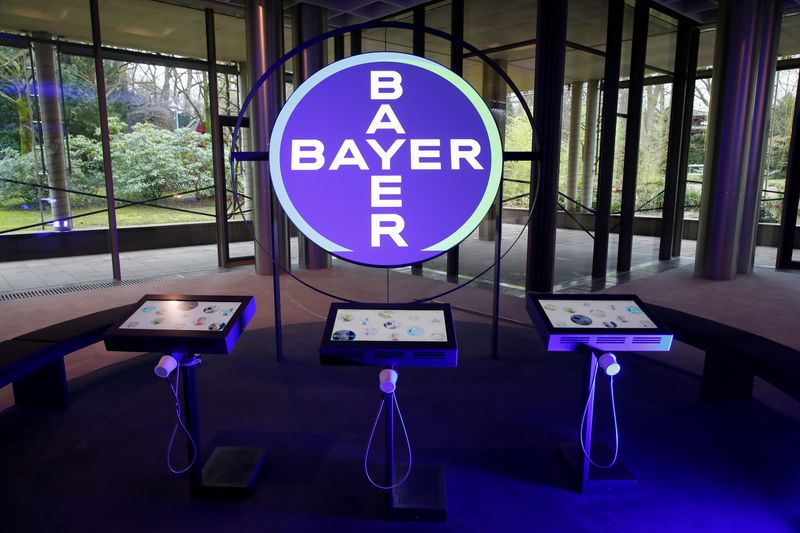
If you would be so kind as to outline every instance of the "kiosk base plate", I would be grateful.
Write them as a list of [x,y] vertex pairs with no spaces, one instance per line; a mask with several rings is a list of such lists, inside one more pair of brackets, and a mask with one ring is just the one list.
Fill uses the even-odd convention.
[[[611,468],[605,469],[589,464],[588,479],[582,481],[581,470],[584,459],[584,455],[579,443],[564,443],[559,446],[559,456],[566,464],[568,468],[574,475],[578,491],[582,493],[594,493],[615,490],[627,490],[635,488],[637,484],[637,480],[619,460]],[[593,451],[602,457],[611,457],[613,453],[601,444],[592,444]]]
[[[414,465],[405,483],[392,490],[391,501],[388,511],[389,518],[393,520],[446,521],[446,510],[447,512],[444,469],[444,465]],[[397,467],[395,475],[396,480],[405,473],[405,467]]]
[[266,457],[266,449],[255,447],[242,447],[220,446],[214,449],[202,470],[202,485],[194,491],[196,496],[203,497],[229,498],[233,499],[249,497],[253,493],[256,482]]

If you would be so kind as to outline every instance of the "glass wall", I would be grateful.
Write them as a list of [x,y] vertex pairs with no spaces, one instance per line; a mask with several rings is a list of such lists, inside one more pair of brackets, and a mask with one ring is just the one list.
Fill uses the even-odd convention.
[[[103,62],[119,242],[123,277],[214,267],[217,261],[207,53],[204,11],[144,0],[105,0],[98,3],[105,58]],[[55,6],[50,2],[9,0],[0,4],[0,245],[6,265],[38,256],[50,263],[61,261],[58,256],[83,255],[82,261],[67,260],[51,266],[61,284],[112,277],[108,252],[108,217],[103,160],[89,1],[66,0]],[[220,111],[224,115],[238,113],[238,63],[245,60],[242,19],[217,15],[217,51],[221,72],[218,80]],[[29,271],[26,288],[56,282],[54,275],[34,277]],[[26,233],[61,235],[28,243]],[[165,249],[157,254],[137,251],[161,247]],[[70,277],[70,264],[84,272]],[[0,290],[20,288],[0,282]]]

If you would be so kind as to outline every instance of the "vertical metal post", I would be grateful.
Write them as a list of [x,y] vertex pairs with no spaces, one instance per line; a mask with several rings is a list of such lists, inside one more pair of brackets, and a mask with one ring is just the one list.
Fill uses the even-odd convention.
[[[412,33],[412,53],[417,56],[421,57],[425,57],[425,35],[424,31],[415,28]],[[424,26],[425,24],[425,7],[417,7],[413,8],[412,17],[413,25]],[[411,264],[411,273],[414,275],[422,275],[423,267],[423,262]]]
[[690,32],[690,25],[686,22],[680,21],[677,32],[677,44],[674,62],[674,70],[670,109],[670,119],[668,139],[661,233],[659,245],[659,260],[671,260],[674,235],[674,224],[677,206],[676,202],[681,159],[682,141],[683,137],[688,131],[688,125],[684,122],[687,86],[687,73]]
[[641,124],[641,113],[649,19],[650,4],[648,0],[637,0],[634,9],[634,21],[630,73],[623,173],[623,182],[621,200],[621,216],[617,263],[617,270],[623,272],[629,271],[631,267],[637,181]]
[[[507,87],[505,82],[491,66],[485,63],[483,65],[482,95],[491,112],[500,134],[501,143],[505,143],[505,129],[507,109],[506,94]],[[479,224],[478,233],[479,240],[492,241],[497,238],[496,225],[496,220],[502,208],[502,202],[494,201],[484,218]],[[498,68],[504,71],[507,69],[507,59],[497,59],[496,64]],[[503,193],[501,188],[497,193],[502,198]]]
[[592,442],[592,433],[593,413],[595,398],[596,387],[592,386],[596,376],[598,364],[598,359],[592,350],[586,350],[586,357],[589,360],[588,365],[589,374],[584,383],[582,399],[586,408],[586,420],[584,433],[581,435],[586,453],[579,452],[580,459],[578,463],[579,467],[580,485],[581,492],[585,492],[588,486],[589,479],[592,466],[588,456],[591,456]]
[[336,61],[340,60],[344,58],[344,35],[339,34],[334,37],[334,60]]
[[[293,46],[298,46],[308,40],[325,32],[326,20],[324,9],[318,6],[303,3],[299,3],[293,8],[292,17],[292,24]],[[326,59],[324,42],[305,49],[294,57],[294,63],[293,80],[295,88],[324,66]],[[301,268],[314,269],[328,268],[331,263],[330,255],[298,231],[298,249]]]
[[567,0],[540,0],[537,5],[536,52],[534,94],[534,120],[540,148],[540,166],[532,165],[532,169],[539,168],[538,205],[533,205],[533,189],[531,193],[531,206],[534,210],[528,232],[526,275],[526,291],[548,292],[552,290],[554,277],[556,237],[556,215],[560,154],[561,123],[566,44]]
[[730,0],[721,0],[718,15],[708,127],[695,268],[695,276],[709,279],[730,280],[736,276],[746,171],[748,164],[752,118],[758,59],[756,48],[760,2],[737,2]]
[[[393,486],[395,482],[394,461],[394,393],[384,393],[385,427],[386,440],[385,449],[385,486],[389,487]],[[388,511],[393,508],[393,490],[386,490],[386,505]]]
[[800,200],[800,84],[799,82],[795,102],[786,178],[783,201],[783,206],[780,227],[780,237],[776,262],[776,268],[796,268],[800,265],[792,259],[795,239],[798,210],[798,204]]
[[120,253],[116,217],[114,186],[112,168],[110,144],[110,134],[108,126],[108,115],[106,89],[103,60],[98,0],[90,0],[90,6],[94,60],[97,86],[98,106],[104,174],[107,202],[109,243],[113,276],[115,280],[121,280]]
[[607,268],[611,197],[613,181],[615,141],[616,132],[619,78],[624,9],[624,0],[609,0],[604,75],[603,83],[602,118],[598,171],[597,204],[595,215],[595,224],[592,277],[605,277]]
[[222,133],[219,117],[219,106],[216,55],[214,10],[206,7],[205,12],[205,20],[208,72],[208,86],[210,117],[210,126],[212,153],[212,165],[215,190],[215,211],[217,246],[218,266],[224,268],[228,266],[229,260],[229,239],[227,223],[227,207],[226,202],[227,194]]
[[674,219],[672,235],[672,257],[680,257],[683,233],[684,208],[688,169],[688,159],[693,112],[696,72],[699,43],[699,29],[693,25],[688,31],[688,53],[686,73],[686,89],[684,94],[683,111],[683,129],[680,144],[680,158],[677,179],[677,186],[675,196],[675,204]]
[[[464,0],[452,0],[450,8],[451,10],[451,34],[455,40],[463,40],[464,32]],[[447,279],[451,281],[457,282],[459,274],[459,264],[460,256],[459,245],[449,249],[446,255],[446,271]],[[451,42],[450,55],[450,70],[461,77],[463,74],[463,48],[458,42]]]
[[350,33],[350,55],[357,55],[362,53],[362,34],[361,30],[357,30]]
[[[191,487],[194,492],[202,486],[202,470],[203,466],[202,449],[200,441],[198,409],[196,387],[195,366],[185,366],[181,365],[179,368],[180,378],[183,382],[183,406],[182,413],[186,427],[191,438],[187,440],[187,450],[189,459],[194,455],[194,462],[190,471],[190,477]],[[189,359],[192,354],[185,354],[185,359]]]
[[768,125],[771,112],[783,2],[776,0],[761,1],[759,13],[759,30],[755,47],[757,55],[757,71],[755,77],[752,132],[750,137],[748,165],[746,170],[740,240],[737,262],[737,273],[742,274],[752,274],[754,265],[757,233],[760,219],[761,198],[764,180],[763,172],[768,140]]
[[500,294],[501,268],[502,228],[503,179],[501,179],[500,189],[496,198],[495,203],[497,212],[496,216],[495,243],[493,291],[492,324],[491,349],[491,357],[496,361],[499,357],[498,343],[499,341],[499,316]]

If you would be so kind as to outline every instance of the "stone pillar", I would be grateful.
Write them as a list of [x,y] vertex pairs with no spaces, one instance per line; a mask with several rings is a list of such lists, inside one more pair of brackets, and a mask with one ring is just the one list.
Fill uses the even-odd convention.
[[759,14],[759,30],[756,46],[758,66],[754,91],[754,104],[752,128],[749,151],[750,155],[746,172],[745,187],[737,270],[741,274],[751,274],[754,266],[757,230],[759,222],[763,181],[764,160],[767,152],[768,128],[772,102],[783,3],[775,0],[765,0]]
[[[706,279],[729,280],[736,276],[740,241],[743,229],[744,203],[747,186],[749,157],[761,159],[762,153],[750,153],[755,95],[769,82],[769,77],[759,73],[759,63],[763,60],[757,46],[761,45],[762,26],[780,24],[780,18],[765,17],[761,14],[775,9],[775,0],[760,2],[738,2],[731,0],[722,0],[719,6],[708,127],[695,268],[695,275]],[[763,143],[756,147],[757,152],[763,149]]]
[[[254,84],[281,55],[283,34],[282,27],[283,20],[281,3],[276,0],[247,0],[245,4],[245,21],[247,52],[248,77]],[[278,253],[278,260],[285,266],[288,258],[279,243],[283,242],[280,224],[276,224],[277,228],[273,228],[273,204],[271,196],[268,163],[264,161],[254,162],[253,205],[253,216],[255,236],[261,245],[255,244],[256,273],[263,275],[273,274],[273,264],[270,255],[274,248]],[[270,132],[283,101],[283,77],[281,73],[277,73],[259,88],[250,105],[251,146],[253,151],[267,152]],[[278,240],[273,247],[273,238]]]
[[[47,42],[33,42],[39,107],[48,183],[51,188],[68,189],[68,176],[59,88],[55,51],[55,47]],[[54,230],[61,232],[70,230],[72,225],[69,193],[62,190],[49,189],[48,193],[51,209]],[[47,39],[53,38],[48,34],[37,33],[36,38]]]
[[[596,148],[597,130],[598,102],[598,88],[599,84],[598,80],[591,80],[587,81],[584,144],[582,157],[581,202],[587,208],[592,208],[594,182],[594,168]],[[583,211],[587,211],[587,209],[580,209]]]
[[[505,141],[505,128],[507,108],[506,97],[507,89],[505,81],[488,65],[483,63],[482,94],[491,111],[499,130],[501,141]],[[479,225],[479,240],[491,241],[495,240],[497,231],[496,223],[497,217],[497,202],[493,202],[486,215]],[[498,67],[505,71],[507,67],[507,61],[503,59],[496,59]]]
[[[326,18],[324,9],[317,6],[301,3],[292,8],[292,24],[293,46],[298,46],[304,42],[325,32],[326,26]],[[323,67],[326,61],[326,53],[324,43],[319,43],[304,50],[294,57],[293,81],[295,89],[309,77]],[[328,268],[331,263],[330,255],[303,235],[298,233],[298,245],[301,268],[316,269]]]
[[[578,168],[579,164],[580,132],[581,105],[583,88],[583,82],[572,82],[571,89],[570,124],[568,147],[568,158],[566,195],[574,200],[578,200]],[[579,206],[566,198],[564,205],[568,211],[576,211]]]

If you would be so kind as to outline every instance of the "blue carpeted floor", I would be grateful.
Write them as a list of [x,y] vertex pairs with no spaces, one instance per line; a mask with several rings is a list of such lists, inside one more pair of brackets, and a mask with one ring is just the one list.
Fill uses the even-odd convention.
[[[13,407],[0,414],[0,531],[321,531],[738,531],[798,531],[800,527],[800,428],[752,401],[707,405],[699,401],[700,379],[630,355],[621,355],[622,372],[615,381],[621,432],[621,460],[639,479],[636,489],[583,496],[572,489],[568,473],[556,456],[558,443],[576,439],[581,411],[582,360],[574,354],[545,354],[532,328],[502,328],[500,361],[488,359],[489,327],[464,321],[456,324],[462,354],[458,369],[400,369],[398,393],[417,463],[445,463],[449,512],[447,524],[389,522],[384,519],[382,493],[368,484],[362,471],[363,451],[379,402],[376,368],[321,367],[317,353],[322,324],[287,327],[285,333],[286,361],[278,364],[272,352],[273,330],[247,331],[231,357],[207,356],[197,373],[202,445],[264,443],[270,454],[254,497],[246,501],[190,500],[187,480],[168,473],[164,455],[174,419],[169,388],[151,372],[157,356],[147,355],[99,371],[72,382],[72,404],[55,413]],[[605,382],[600,387],[597,438],[607,443],[612,438]],[[373,471],[380,476],[383,454],[379,438],[373,457]],[[398,460],[404,458],[398,434]],[[177,459],[185,458],[180,440]]]

